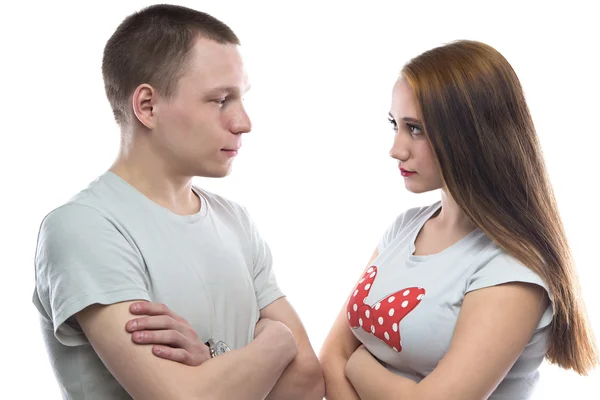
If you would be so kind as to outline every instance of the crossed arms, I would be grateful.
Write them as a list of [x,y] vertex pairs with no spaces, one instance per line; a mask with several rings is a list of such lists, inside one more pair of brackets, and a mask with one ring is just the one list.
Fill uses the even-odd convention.
[[[411,380],[394,374],[381,365],[356,338],[350,329],[344,306],[335,322],[322,348],[320,357],[325,380],[327,400],[404,400],[486,400],[506,375],[530,339],[549,301],[544,288],[533,284],[512,282],[473,291],[465,295],[449,349],[433,371],[418,384]],[[379,252],[375,251],[368,265],[377,257]]]
[[[150,347],[133,343],[124,326],[134,316],[128,311],[129,302],[106,306],[94,305],[79,313],[77,319],[94,348],[113,375],[134,398],[155,399],[210,399],[233,398],[258,399],[322,399],[324,389],[319,365],[299,318],[285,299],[280,299],[263,309],[254,340],[245,348],[233,351],[193,367],[155,357]],[[344,311],[340,314],[323,346],[321,360],[329,400],[408,399],[485,399],[491,394],[507,373],[529,340],[549,301],[542,287],[523,283],[508,283],[471,292],[465,296],[450,348],[433,372],[418,384],[387,371],[358,341],[350,331]]]
[[320,367],[301,322],[294,310],[284,297],[261,310],[261,320],[257,325],[254,340],[244,348],[232,351],[206,361],[197,366],[191,366],[157,357],[152,350],[152,346],[135,343],[125,328],[126,324],[135,317],[130,311],[130,306],[135,302],[125,302],[108,305],[91,305],[77,314],[76,318],[94,349],[111,373],[134,399],[229,399],[234,398],[275,400],[280,399],[322,399],[324,391]]

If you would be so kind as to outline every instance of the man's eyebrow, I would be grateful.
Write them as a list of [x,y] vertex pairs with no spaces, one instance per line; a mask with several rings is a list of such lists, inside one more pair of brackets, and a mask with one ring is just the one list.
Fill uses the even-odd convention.
[[[207,95],[210,96],[216,95],[227,94],[239,95],[240,91],[238,87],[232,86],[220,86],[211,89],[207,91]],[[249,85],[246,90],[246,92],[250,89]]]
[[207,95],[232,94],[239,93],[239,89],[235,87],[231,86],[221,86],[219,87],[215,87],[207,91]]

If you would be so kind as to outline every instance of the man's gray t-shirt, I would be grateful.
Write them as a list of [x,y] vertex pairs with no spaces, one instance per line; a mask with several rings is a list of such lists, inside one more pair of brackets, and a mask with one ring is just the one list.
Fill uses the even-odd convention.
[[49,213],[41,224],[36,253],[36,285],[33,301],[41,315],[42,330],[51,363],[65,399],[126,399],[130,397],[99,359],[73,316],[91,304],[108,304],[139,299],[163,303],[188,321],[203,341],[212,338],[225,341],[233,350],[243,347],[252,341],[260,310],[282,296],[273,272],[270,249],[258,232],[245,209],[236,203],[194,186],[194,190],[201,200],[201,209],[197,214],[184,216],[177,215],[153,202],[117,175],[107,171],[67,203]]
[[[425,256],[414,256],[416,236],[428,219],[442,206],[438,201],[431,206],[412,209],[399,216],[383,236],[378,247],[379,254],[363,275],[351,294],[347,307],[347,315],[352,332],[388,370],[417,382],[429,375],[448,350],[464,297],[468,292],[509,282],[525,282],[541,286],[552,296],[546,284],[538,275],[501,249],[480,230],[476,229],[458,242],[439,253]],[[538,368],[542,362],[548,348],[553,309],[551,303],[541,318],[531,339],[509,372],[489,398],[495,400],[521,400],[530,399],[539,377]]]

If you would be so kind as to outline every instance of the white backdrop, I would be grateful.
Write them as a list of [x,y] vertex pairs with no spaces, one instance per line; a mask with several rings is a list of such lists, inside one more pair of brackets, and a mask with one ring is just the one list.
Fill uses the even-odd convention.
[[[508,58],[522,81],[541,140],[582,283],[583,294],[595,333],[600,336],[600,292],[598,288],[597,228],[600,222],[595,206],[598,169],[594,157],[600,144],[598,118],[600,86],[598,52],[599,18],[590,1],[499,2],[433,1],[286,1],[278,2],[216,0],[178,2],[210,13],[230,25],[241,38],[253,89],[247,96],[247,106],[255,128],[247,135],[231,176],[220,180],[198,179],[199,185],[246,204],[272,248],[279,282],[303,320],[316,351],[387,225],[404,209],[433,202],[440,194],[411,195],[405,191],[394,161],[387,154],[394,135],[386,119],[394,81],[404,61],[429,48],[456,39],[474,39],[490,43]],[[104,94],[100,69],[103,46],[123,17],[151,2],[123,0],[118,2],[24,2],[3,7],[0,15],[1,69],[0,226],[3,279],[0,339],[3,398],[60,398],[38,330],[37,314],[30,300],[34,284],[33,261],[37,230],[44,215],[88,184],[111,164],[118,150],[118,132]],[[545,364],[542,369],[542,399],[595,398],[600,389],[600,372],[584,378]]]

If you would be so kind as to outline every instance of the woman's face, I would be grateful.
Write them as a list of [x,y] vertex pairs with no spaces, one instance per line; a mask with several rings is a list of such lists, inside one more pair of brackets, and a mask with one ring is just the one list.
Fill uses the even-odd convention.
[[389,155],[399,161],[399,168],[404,180],[406,189],[414,193],[422,193],[441,188],[443,184],[441,173],[429,141],[424,133],[416,98],[413,89],[405,78],[400,77],[393,88],[391,110],[389,116],[395,132],[394,142]]

